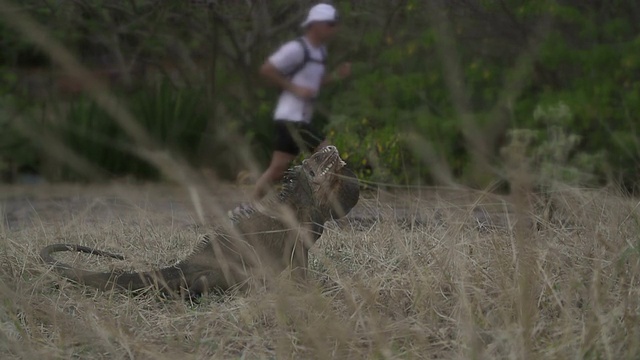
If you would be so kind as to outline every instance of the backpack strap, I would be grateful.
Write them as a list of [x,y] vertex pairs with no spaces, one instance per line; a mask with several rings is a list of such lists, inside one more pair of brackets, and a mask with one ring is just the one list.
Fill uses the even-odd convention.
[[322,55],[322,60],[313,59],[310,55],[309,50],[306,43],[302,37],[299,37],[294,40],[299,43],[303,50],[303,61],[286,75],[290,78],[293,78],[297,73],[303,69],[308,62],[313,62],[317,63],[324,64],[326,59],[326,50],[323,46],[321,49]]

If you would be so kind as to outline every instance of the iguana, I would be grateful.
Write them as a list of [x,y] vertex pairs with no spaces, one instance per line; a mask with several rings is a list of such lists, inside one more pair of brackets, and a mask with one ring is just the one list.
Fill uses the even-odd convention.
[[326,221],[344,216],[357,204],[359,197],[359,185],[356,176],[347,169],[335,146],[327,146],[288,170],[283,180],[281,191],[232,216],[230,231],[219,230],[215,236],[207,236],[191,255],[173,266],[146,272],[98,272],[79,269],[55,260],[51,255],[56,252],[67,251],[81,252],[114,258],[123,259],[121,255],[114,254],[84,246],[69,244],[56,244],[45,247],[40,253],[41,260],[62,276],[76,282],[104,290],[115,288],[138,290],[154,288],[168,295],[195,296],[213,290],[223,291],[235,286],[239,286],[252,278],[277,275],[289,268],[293,273],[305,277],[309,250],[323,233],[323,226]]

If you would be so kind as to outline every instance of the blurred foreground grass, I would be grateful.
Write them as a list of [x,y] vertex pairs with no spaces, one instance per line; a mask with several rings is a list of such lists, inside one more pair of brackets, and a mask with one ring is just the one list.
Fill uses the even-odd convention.
[[[577,358],[631,359],[640,356],[637,201],[606,191],[589,191],[571,188],[553,193],[554,215],[548,222],[537,207],[513,207],[513,196],[501,197],[476,192],[423,190],[400,194],[367,193],[348,220],[329,225],[312,253],[313,276],[307,288],[297,288],[283,280],[272,288],[247,294],[205,297],[199,304],[163,300],[150,296],[133,298],[121,292],[102,293],[66,282],[38,262],[37,251],[46,244],[62,241],[80,243],[126,254],[128,260],[117,262],[96,261],[85,255],[70,255],[66,260],[91,269],[125,268],[138,270],[171,263],[189,253],[200,235],[209,232],[216,221],[199,225],[184,191],[164,186],[119,186],[107,187],[51,187],[43,194],[8,195],[3,199],[0,249],[0,348],[4,358],[131,358],[146,359],[183,358],[530,358],[558,359]],[[207,206],[225,206],[243,196],[237,189],[220,189],[221,199],[202,199]],[[529,226],[537,219],[537,227]]]

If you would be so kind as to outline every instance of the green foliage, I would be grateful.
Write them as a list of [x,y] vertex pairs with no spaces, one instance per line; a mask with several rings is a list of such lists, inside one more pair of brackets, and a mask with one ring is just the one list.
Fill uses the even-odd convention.
[[[79,99],[70,105],[62,121],[62,125],[53,129],[70,149],[75,151],[88,161],[114,176],[123,175],[131,173],[143,178],[157,178],[157,173],[154,168],[133,155],[133,148],[128,147],[129,142],[113,119],[97,105],[88,99]],[[67,169],[65,176],[74,178],[81,175],[74,173],[71,169]]]
[[509,131],[509,143],[502,150],[502,157],[509,158],[515,156],[520,156],[527,161],[531,161],[536,175],[536,186],[549,187],[556,183],[567,184],[577,186],[595,186],[604,178],[606,159],[604,150],[592,154],[584,152],[576,152],[582,140],[581,136],[571,133],[567,126],[572,123],[573,115],[570,107],[561,102],[554,105],[538,105],[533,114],[534,121],[542,127],[546,125],[546,131],[526,129],[513,129]]
[[389,183],[397,180],[399,174],[406,173],[405,165],[403,161],[407,154],[400,141],[396,127],[392,124],[372,128],[369,118],[363,118],[358,121],[353,121],[346,117],[338,117],[333,120],[328,132],[328,140],[340,149],[343,158],[360,177],[378,182]]
[[12,164],[17,167],[37,169],[41,153],[31,141],[13,127],[13,123],[16,119],[14,114],[9,111],[14,105],[14,98],[8,94],[0,98],[0,174],[4,172],[10,172]]
[[[425,1],[402,2],[338,3],[343,18],[339,37],[331,44],[329,62],[347,60],[353,62],[353,76],[347,83],[324,88],[319,99],[329,116],[316,122],[327,130],[329,140],[346,152],[349,163],[364,179],[383,182],[427,183],[434,179],[427,158],[443,159],[459,181],[473,181],[473,157],[466,145],[461,114],[467,110],[480,131],[492,132],[490,160],[498,158],[499,141],[512,129],[532,132],[531,152],[540,164],[565,164],[562,174],[547,174],[553,167],[540,166],[541,176],[594,185],[615,177],[632,189],[640,176],[637,116],[640,112],[640,37],[634,2],[615,1],[605,7],[573,0],[563,2],[530,0],[514,1],[446,2],[448,38],[434,22],[434,9]],[[172,2],[146,3],[132,2],[106,8],[102,2],[63,3],[46,7],[31,1],[29,11],[38,21],[50,23],[55,35],[84,61],[102,57],[122,71],[146,64],[156,66],[167,60],[178,61],[170,79],[181,88],[151,84],[129,71],[134,83],[125,103],[157,141],[197,163],[198,143],[211,142],[232,152],[238,142],[225,134],[241,134],[262,166],[268,164],[273,142],[272,114],[278,90],[260,86],[257,70],[267,55],[283,42],[299,34],[298,19],[286,24],[301,8],[300,2],[284,0],[247,6],[245,2],[229,2],[212,7],[180,6]],[[142,177],[155,177],[155,171],[129,153],[129,141],[101,109],[82,97],[58,108],[56,128],[72,148],[112,174],[134,173]],[[37,58],[37,50],[9,28],[0,27],[4,65],[16,66],[25,58]],[[523,85],[507,87],[522,54],[528,62]],[[549,114],[559,102],[569,107],[571,116]],[[9,84],[16,80],[9,68],[0,70],[0,79]],[[42,156],[34,150],[33,155],[19,155],[28,163]],[[461,65],[456,75],[446,72],[451,62]],[[451,94],[451,85],[462,85],[463,94]],[[446,58],[443,49],[453,47],[456,58]],[[407,134],[422,141],[423,147],[413,145]],[[464,110],[454,107],[460,99],[470,107]],[[498,108],[507,108],[508,115],[497,118]],[[552,27],[545,31],[545,20]]]
[[[67,106],[61,106],[56,110],[60,120],[59,125],[53,126],[53,131],[57,132],[68,147],[90,162],[105,170],[108,174],[116,176],[134,174],[140,178],[157,178],[159,174],[156,169],[135,155],[136,147],[107,113],[91,100],[81,98],[72,102]],[[175,152],[188,159],[195,159],[202,135],[205,130],[209,116],[202,90],[186,88],[175,88],[166,81],[158,84],[154,88],[136,92],[128,96],[125,103],[139,123],[161,147]],[[79,176],[68,169],[70,176]]]
[[623,181],[627,187],[635,187],[636,179],[639,174],[637,165],[639,155],[636,129],[637,118],[640,108],[639,85],[631,79],[640,68],[640,38],[631,30],[629,21],[623,18],[605,20],[603,26],[595,26],[593,22],[588,21],[592,15],[572,11],[571,21],[578,25],[580,35],[587,43],[578,47],[574,45],[571,38],[558,33],[551,35],[542,48],[540,62],[542,68],[552,81],[545,81],[543,91],[531,91],[528,98],[520,101],[516,106],[517,117],[516,126],[540,130],[544,129],[543,125],[527,114],[534,110],[535,106],[562,102],[571,108],[573,116],[562,125],[582,140],[576,145],[576,152],[588,154],[605,154],[607,163]]
[[[532,146],[536,161],[540,162],[540,177],[591,185],[600,184],[614,172],[632,187],[638,175],[639,144],[636,131],[637,115],[640,111],[640,85],[631,79],[640,69],[640,38],[633,29],[632,18],[626,16],[624,6],[619,4],[610,12],[597,12],[586,6],[540,2],[508,2],[506,10],[492,2],[483,2],[484,10],[496,14],[509,10],[514,17],[509,21],[522,22],[519,31],[527,24],[535,24],[544,16],[551,15],[562,31],[552,31],[543,39],[532,73],[525,84],[522,94],[511,105],[514,133],[525,129],[535,136]],[[454,109],[443,79],[443,64],[429,41],[424,40],[411,50],[420,53],[417,61],[402,50],[415,43],[412,39],[380,47],[376,61],[359,64],[361,68],[348,91],[332,101],[335,119],[349,118],[352,122],[351,128],[342,126],[343,132],[336,131],[336,142],[356,151],[358,159],[365,158],[371,144],[382,143],[397,136],[393,130],[408,129],[415,135],[421,136],[447,162],[455,175],[464,180],[472,158],[463,144],[461,123],[457,121]],[[504,86],[505,72],[515,64],[506,57],[482,55],[488,45],[505,55],[520,44],[510,44],[508,39],[492,39],[488,34],[480,43],[465,42],[464,37],[479,29],[470,18],[461,18],[451,25],[460,35],[458,39],[464,83],[477,125],[483,129],[495,120],[488,116]],[[552,111],[559,102],[571,109],[571,117],[552,114],[541,115],[541,111]],[[407,152],[403,158],[406,163],[417,164],[424,154]],[[423,27],[413,39],[430,39],[434,36],[430,27]],[[401,181],[408,174],[391,161],[395,181]],[[362,126],[354,131],[362,118],[369,119],[371,127]],[[417,175],[428,181],[431,174],[423,169]]]
[[194,88],[175,88],[167,80],[156,84],[155,89],[146,89],[134,95],[131,99],[131,110],[141,122],[144,128],[148,130],[151,136],[165,146],[172,150],[177,151],[188,159],[195,157],[200,138],[204,132],[209,117],[205,94],[202,89]]

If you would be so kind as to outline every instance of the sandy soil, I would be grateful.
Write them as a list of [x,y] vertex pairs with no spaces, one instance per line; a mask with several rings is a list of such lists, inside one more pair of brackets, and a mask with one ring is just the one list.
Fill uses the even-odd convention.
[[[85,222],[112,219],[125,219],[142,210],[153,214],[157,221],[166,221],[185,226],[193,224],[213,224],[239,203],[248,199],[251,188],[245,185],[217,184],[207,193],[199,193],[194,197],[185,188],[164,184],[127,184],[116,183],[105,185],[56,184],[0,186],[0,210],[3,225],[12,230],[35,225],[39,222],[50,223],[64,223],[81,216]],[[430,188],[415,188],[401,191],[367,190],[362,192],[360,202],[342,222],[366,224],[377,221],[394,221],[407,224],[422,224],[432,221],[438,221],[442,210],[459,212],[463,216],[470,216],[480,222],[489,222],[498,226],[506,226],[507,205],[504,197],[470,190],[457,190]],[[202,217],[197,213],[198,201],[202,206]]]

